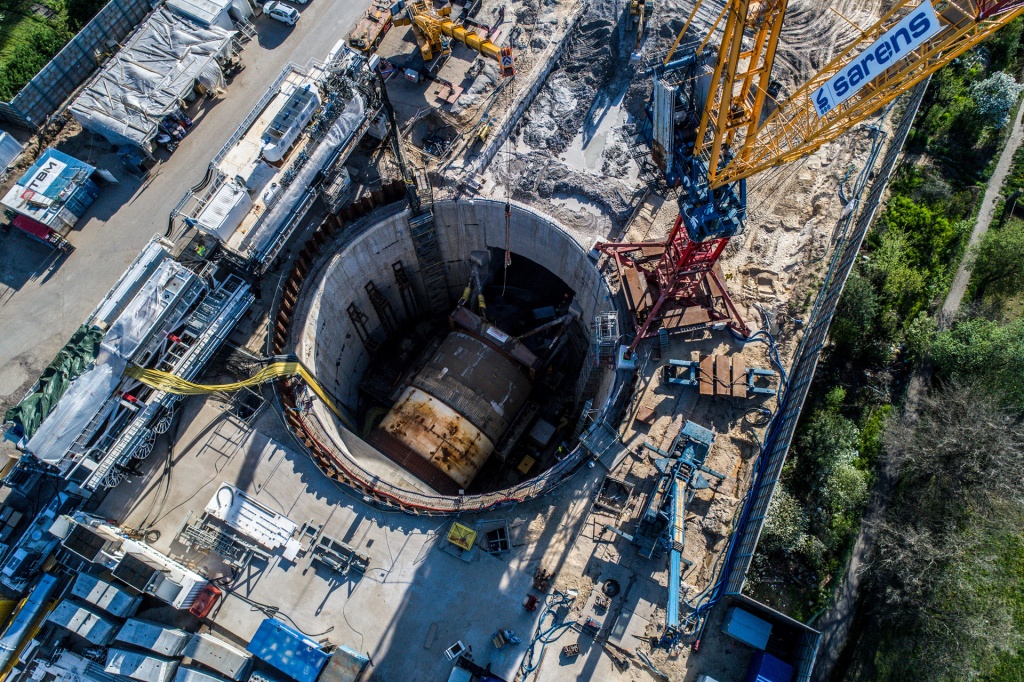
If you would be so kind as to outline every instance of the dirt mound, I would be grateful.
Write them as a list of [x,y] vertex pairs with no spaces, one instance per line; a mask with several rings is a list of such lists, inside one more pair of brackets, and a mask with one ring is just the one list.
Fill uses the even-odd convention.
[[560,60],[523,120],[525,142],[534,149],[547,150],[556,154],[563,152],[571,143],[580,130],[599,93],[607,88],[615,76],[625,53],[620,51],[620,10],[617,3],[606,0],[600,0],[589,5]]

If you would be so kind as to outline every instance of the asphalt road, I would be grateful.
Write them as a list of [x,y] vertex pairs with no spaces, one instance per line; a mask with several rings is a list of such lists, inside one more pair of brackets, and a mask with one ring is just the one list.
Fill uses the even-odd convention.
[[289,61],[301,65],[314,58],[324,58],[334,44],[348,35],[368,5],[368,0],[313,0],[298,8],[302,16],[293,28],[261,16],[254,21],[259,35],[245,49],[242,55],[246,69],[234,78],[221,98],[203,103],[195,117],[197,123],[173,155],[153,169],[145,183],[123,171],[105,143],[94,144],[87,132],[78,140],[84,160],[112,171],[121,183],[107,187],[69,237],[76,250],[62,261],[55,261],[50,250],[12,229],[0,234],[0,407],[17,401],[97,304],[152,235],[166,231],[170,212],[188,189],[201,180],[211,159]]

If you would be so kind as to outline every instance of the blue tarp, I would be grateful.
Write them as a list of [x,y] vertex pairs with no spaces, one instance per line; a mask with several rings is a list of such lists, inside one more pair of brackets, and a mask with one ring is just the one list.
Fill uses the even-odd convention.
[[90,165],[53,148],[47,148],[39,158],[19,180],[18,184],[27,187],[31,186],[38,193],[55,200],[76,180],[90,177],[95,169]]
[[248,652],[298,682],[315,682],[317,678],[330,656],[320,648],[317,642],[279,621],[272,618],[268,618],[263,621],[247,647]]
[[757,652],[752,659],[744,682],[791,682],[794,674],[794,667],[765,652]]

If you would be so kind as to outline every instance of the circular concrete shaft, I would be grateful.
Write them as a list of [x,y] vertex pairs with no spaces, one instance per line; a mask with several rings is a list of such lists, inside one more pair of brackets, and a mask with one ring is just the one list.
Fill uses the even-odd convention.
[[[291,327],[291,345],[302,362],[312,369],[322,386],[355,416],[360,382],[370,362],[372,351],[403,319],[432,313],[436,318],[449,315],[471,274],[470,253],[506,248],[505,203],[480,199],[471,201],[441,201],[434,204],[436,242],[447,283],[443,309],[430,311],[424,271],[409,225],[408,209],[376,220],[373,215],[344,230],[342,238],[327,246],[305,279]],[[519,410],[530,385],[516,379],[517,368],[471,335],[453,333],[443,342],[435,358],[414,377],[379,430],[407,446],[419,439],[430,439],[431,423],[421,423],[415,430],[398,422],[419,410],[430,397],[434,415],[453,418],[465,446],[458,465],[446,472],[454,480],[470,480],[508,426],[509,413]],[[401,504],[426,509],[479,509],[501,501],[527,499],[550,487],[547,481],[475,496],[445,495],[379,451],[380,439],[370,436],[379,446],[374,448],[342,423],[316,399],[301,419],[323,465],[328,458],[341,479]],[[525,258],[548,270],[572,290],[580,327],[588,332],[596,315],[616,309],[605,281],[586,251],[551,218],[513,203],[509,239],[513,259]],[[497,381],[492,393],[481,388],[477,399],[453,406],[452,396],[460,393],[456,384],[441,386],[435,381],[445,366],[453,365],[453,354],[479,353],[492,376],[466,379],[478,387]],[[550,477],[571,470],[576,451]],[[593,405],[598,408],[607,395],[598,395]],[[581,392],[586,374],[575,382]]]

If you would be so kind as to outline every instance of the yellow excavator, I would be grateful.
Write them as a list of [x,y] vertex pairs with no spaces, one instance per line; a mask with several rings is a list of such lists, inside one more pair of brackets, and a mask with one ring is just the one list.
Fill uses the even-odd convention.
[[630,0],[629,13],[637,30],[635,46],[631,58],[634,61],[639,61],[641,55],[640,49],[646,24],[653,13],[654,9],[654,0]]
[[424,61],[429,63],[437,55],[451,53],[452,39],[456,40],[487,57],[498,61],[502,76],[509,77],[515,74],[512,50],[508,47],[500,48],[485,37],[451,20],[451,4],[446,4],[439,8],[435,8],[431,0],[411,0],[397,3],[394,12],[394,26],[412,26]]

